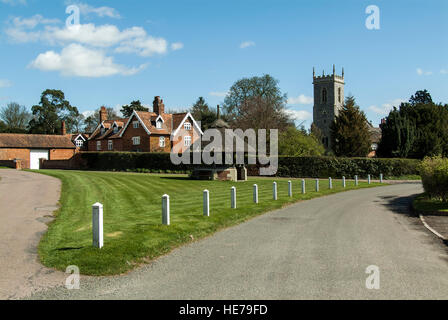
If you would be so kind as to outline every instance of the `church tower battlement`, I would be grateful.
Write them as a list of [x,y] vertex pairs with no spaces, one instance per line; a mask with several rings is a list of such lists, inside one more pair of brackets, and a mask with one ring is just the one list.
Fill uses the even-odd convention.
[[342,67],[342,75],[336,75],[334,64],[333,67],[333,73],[330,75],[325,75],[325,71],[323,71],[322,76],[316,76],[315,71],[313,66],[314,105],[313,110],[313,122],[320,130],[322,134],[322,141],[327,150],[331,150],[331,137],[330,126],[344,105],[344,88],[345,84],[344,77],[344,70]]

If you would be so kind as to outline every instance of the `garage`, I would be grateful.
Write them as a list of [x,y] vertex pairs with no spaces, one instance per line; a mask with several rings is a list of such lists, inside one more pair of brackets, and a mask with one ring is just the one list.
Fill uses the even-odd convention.
[[39,149],[37,150],[30,150],[30,169],[33,169],[38,170],[40,166],[39,165],[39,159],[44,158],[42,159],[48,160],[49,158],[49,150]]

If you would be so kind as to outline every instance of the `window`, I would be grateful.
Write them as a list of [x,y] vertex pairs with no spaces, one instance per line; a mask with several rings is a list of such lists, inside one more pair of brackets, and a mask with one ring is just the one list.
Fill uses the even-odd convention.
[[338,88],[338,100],[340,104],[341,102],[341,88]]
[[322,91],[322,103],[327,103],[327,92],[326,88],[323,88]]
[[113,150],[113,142],[114,141],[110,140],[108,142],[108,149],[109,151]]
[[191,123],[187,122],[185,122],[184,125],[184,129],[188,131],[191,130]]
[[97,141],[97,151],[100,151],[101,149],[101,141]]
[[184,146],[191,146],[191,140],[192,140],[191,136],[185,136],[184,139]]
[[140,137],[133,137],[132,140],[133,141],[133,145],[140,145]]
[[135,129],[139,128],[139,121],[133,121],[133,128]]
[[100,133],[101,131],[101,135],[103,135],[105,133],[105,129],[106,128],[102,127]]
[[159,140],[159,146],[163,148],[164,146],[165,148],[165,137],[160,137]]
[[76,147],[80,147],[79,148],[83,147],[83,145],[84,143],[82,139],[78,139],[80,140],[76,140],[75,143]]
[[113,130],[114,133],[117,133],[118,132],[118,128],[116,125]]
[[156,123],[156,127],[157,129],[161,129],[162,127],[162,121],[160,120],[159,119]]

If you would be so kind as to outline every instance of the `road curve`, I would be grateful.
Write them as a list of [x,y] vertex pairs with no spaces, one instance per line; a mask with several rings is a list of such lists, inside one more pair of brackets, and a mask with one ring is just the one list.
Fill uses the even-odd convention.
[[[418,219],[409,216],[409,205],[413,195],[423,192],[420,184],[401,184],[377,188],[351,191],[302,202],[258,217],[246,223],[221,231],[210,237],[190,244],[178,249],[154,262],[124,276],[95,278],[81,278],[81,289],[70,290],[60,287],[40,292],[30,298],[35,299],[430,299],[448,299],[448,257],[446,247],[422,226]],[[380,289],[366,289],[366,268],[371,265],[378,266],[380,273]]]
[[43,267],[38,260],[37,246],[42,235],[47,229],[46,222],[51,220],[52,213],[57,207],[60,194],[60,181],[54,178],[34,173],[9,169],[0,169],[0,295],[0,299],[15,299],[27,296],[40,289],[63,284],[66,274]]

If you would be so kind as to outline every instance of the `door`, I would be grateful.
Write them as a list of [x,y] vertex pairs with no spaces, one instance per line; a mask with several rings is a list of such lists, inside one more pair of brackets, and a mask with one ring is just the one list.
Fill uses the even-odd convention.
[[48,154],[49,154],[48,150],[30,150],[30,169],[34,169],[38,170],[39,168],[39,159],[42,158],[48,160]]

